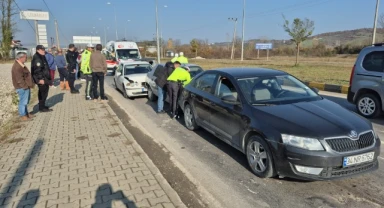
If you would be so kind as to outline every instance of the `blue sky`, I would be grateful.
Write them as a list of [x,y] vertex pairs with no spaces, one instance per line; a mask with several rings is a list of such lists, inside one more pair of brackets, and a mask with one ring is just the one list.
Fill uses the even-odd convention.
[[[104,28],[109,27],[107,34],[108,41],[115,39],[114,6],[116,10],[119,39],[123,37],[127,28],[127,39],[148,40],[153,39],[156,32],[155,21],[155,0],[50,0],[45,0],[51,10],[50,21],[41,21],[47,25],[48,37],[55,37],[54,22],[54,16],[57,20],[60,28],[60,39],[63,46],[71,42],[74,35],[89,35],[96,30],[104,41]],[[264,37],[275,39],[285,39],[289,38],[281,26],[283,22],[282,13],[290,20],[294,18],[308,18],[315,21],[315,34],[342,30],[372,27],[373,23],[376,0],[246,0],[245,39]],[[235,17],[239,19],[237,26],[237,34],[241,37],[241,21],[243,0],[158,0],[160,30],[164,39],[179,39],[184,43],[188,43],[192,38],[207,39],[212,43],[216,42],[229,41],[233,33],[233,22],[228,21],[228,17]],[[14,18],[18,23],[19,32],[16,34],[16,38],[21,40],[27,45],[34,43],[35,37],[32,29],[26,20],[20,20],[18,15]],[[15,0],[22,10],[31,9],[40,9],[44,11],[49,11],[42,0]],[[384,13],[384,5],[380,5],[379,11]],[[110,1],[111,5],[106,4]]]

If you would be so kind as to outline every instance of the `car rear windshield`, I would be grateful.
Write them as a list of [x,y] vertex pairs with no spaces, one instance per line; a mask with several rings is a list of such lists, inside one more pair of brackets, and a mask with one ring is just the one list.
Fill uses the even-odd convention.
[[300,81],[293,77],[289,75],[282,75],[280,76],[274,76],[258,77],[246,78],[238,79],[238,83],[245,98],[248,102],[255,105],[260,104],[282,104],[316,100],[321,99],[316,93]]
[[144,73],[148,73],[150,70],[150,65],[148,64],[137,64],[133,65],[126,65],[124,68],[124,75],[139,74]]

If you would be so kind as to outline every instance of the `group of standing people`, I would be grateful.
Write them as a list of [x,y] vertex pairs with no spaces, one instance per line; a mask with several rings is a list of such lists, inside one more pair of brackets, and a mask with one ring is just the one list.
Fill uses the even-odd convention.
[[155,78],[156,76],[155,82],[157,86],[158,90],[158,94],[157,113],[162,114],[166,113],[164,110],[164,100],[168,95],[168,99],[170,106],[170,111],[172,119],[177,118],[177,109],[179,93],[180,93],[184,86],[188,84],[191,80],[191,76],[187,69],[180,67],[184,64],[188,64],[188,59],[183,56],[184,60],[180,60],[184,62],[182,64],[178,59],[174,60],[174,59],[164,65],[164,67],[158,67],[154,73]]
[[[54,81],[56,69],[58,70],[60,78],[60,86],[61,90],[69,90],[73,94],[78,94],[80,91],[75,88],[74,84],[78,71],[79,66],[78,59],[79,54],[77,52],[74,44],[70,44],[66,53],[65,56],[60,48],[56,57],[53,55],[51,50],[46,51],[45,47],[42,45],[36,45],[36,53],[33,55],[31,63],[31,72],[25,65],[27,58],[27,54],[23,52],[19,52],[16,56],[16,59],[12,67],[12,79],[13,85],[19,97],[19,102],[18,109],[21,120],[26,121],[34,117],[28,112],[27,108],[30,98],[30,91],[36,84],[38,87],[39,112],[48,112],[53,111],[46,104],[50,86],[55,87]],[[101,54],[102,46],[101,44],[96,44],[96,51],[92,54],[93,46],[89,44],[87,50],[82,57],[83,64],[81,67],[83,74],[87,76],[86,97],[87,100],[93,99],[97,101],[99,97],[98,92],[97,94],[98,83],[100,84],[100,94],[101,100],[108,100],[104,93],[104,77],[107,71],[107,66],[105,57]]]

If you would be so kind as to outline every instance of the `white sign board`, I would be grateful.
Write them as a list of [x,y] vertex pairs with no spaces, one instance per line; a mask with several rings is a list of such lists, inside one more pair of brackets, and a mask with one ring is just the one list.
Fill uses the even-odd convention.
[[20,14],[20,19],[27,20],[49,20],[49,12],[39,11],[21,11]]
[[73,43],[76,44],[90,44],[88,43],[95,44],[101,44],[101,40],[100,36],[73,36]]
[[44,47],[48,48],[48,45],[46,25],[42,24],[38,24],[38,30],[39,44],[43,45]]

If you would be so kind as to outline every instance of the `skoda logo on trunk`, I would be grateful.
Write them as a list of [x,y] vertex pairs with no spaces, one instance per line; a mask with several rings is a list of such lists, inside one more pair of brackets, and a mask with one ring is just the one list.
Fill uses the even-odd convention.
[[358,135],[356,131],[352,130],[349,134],[350,138],[353,140],[357,140],[358,139]]

